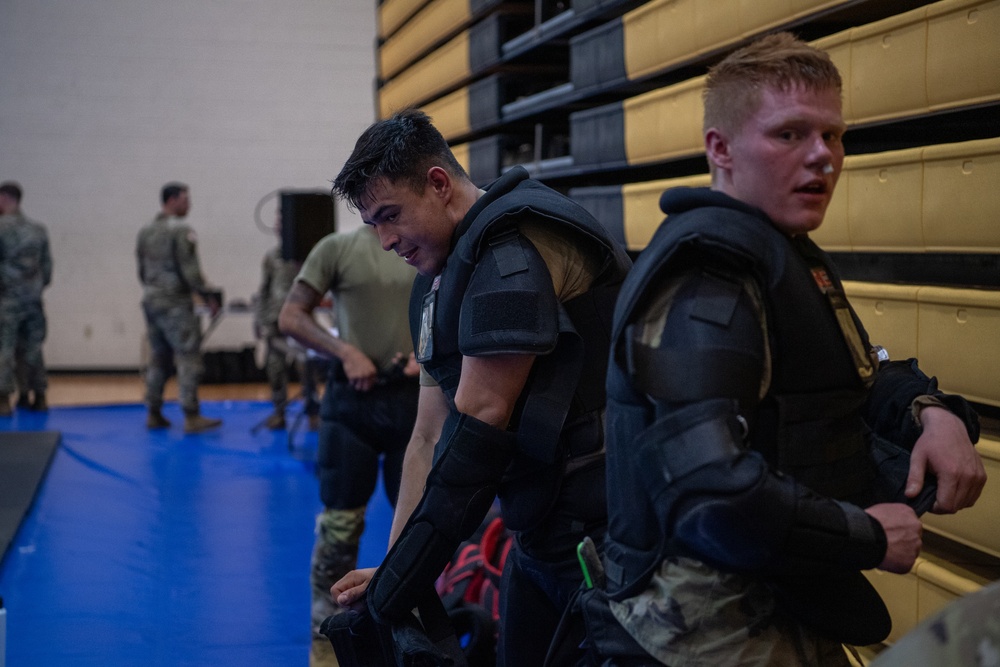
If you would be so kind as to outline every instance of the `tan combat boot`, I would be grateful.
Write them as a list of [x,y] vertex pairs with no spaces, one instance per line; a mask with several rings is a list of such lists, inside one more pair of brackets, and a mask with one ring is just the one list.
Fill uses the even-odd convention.
[[265,421],[265,426],[270,430],[282,430],[286,428],[286,420],[284,412],[276,409]]
[[197,413],[187,413],[184,419],[184,432],[187,434],[195,434],[218,428],[222,423],[222,419],[207,418]]
[[5,393],[0,393],[0,417],[12,416],[13,412],[11,407],[9,394]]

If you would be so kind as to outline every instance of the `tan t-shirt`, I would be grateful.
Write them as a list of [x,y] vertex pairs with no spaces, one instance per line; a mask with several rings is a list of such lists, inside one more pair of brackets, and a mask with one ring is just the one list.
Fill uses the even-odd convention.
[[389,368],[398,352],[407,355],[413,350],[408,317],[409,298],[416,271],[394,253],[383,250],[373,229],[367,226],[348,232],[331,234],[323,238],[309,254],[296,278],[321,293],[332,292],[339,337],[360,349],[382,370]]

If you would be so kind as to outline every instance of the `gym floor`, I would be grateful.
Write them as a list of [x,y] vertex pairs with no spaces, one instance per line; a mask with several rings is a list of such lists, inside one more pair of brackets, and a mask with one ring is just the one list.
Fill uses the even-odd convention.
[[[139,376],[51,376],[48,414],[17,411],[13,418],[0,419],[0,431],[58,432],[62,437],[29,510],[0,563],[0,591],[7,614],[6,664],[39,667],[130,665],[307,665],[310,640],[308,567],[312,547],[314,517],[320,506],[314,470],[316,435],[303,427],[293,434],[254,429],[271,411],[267,385],[206,385],[201,392],[203,414],[225,419],[220,431],[186,437],[181,430],[182,415],[169,386],[164,414],[175,423],[169,431],[147,431]],[[362,566],[377,565],[385,551],[391,510],[380,487],[370,506],[359,561]],[[290,418],[301,406],[291,405]]]

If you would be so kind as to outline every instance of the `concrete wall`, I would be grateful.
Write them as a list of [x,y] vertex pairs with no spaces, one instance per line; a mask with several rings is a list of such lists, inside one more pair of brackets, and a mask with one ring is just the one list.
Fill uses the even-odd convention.
[[[15,179],[24,187],[23,212],[48,225],[56,272],[45,298],[50,327],[45,352],[50,369],[131,369],[139,366],[144,330],[134,256],[135,233],[158,212],[160,186],[174,179],[190,184],[193,205],[188,222],[197,230],[203,271],[211,282],[224,288],[227,298],[249,300],[258,285],[261,256],[277,239],[254,223],[257,202],[278,188],[328,189],[359,133],[374,120],[373,88],[376,3],[372,0],[169,0],[4,0],[0,8],[0,180]],[[229,316],[207,342],[208,347],[227,347],[250,339],[250,317]],[[337,223],[342,230],[359,225],[361,221],[340,204]],[[262,220],[272,224],[277,201],[274,197],[263,208]]]

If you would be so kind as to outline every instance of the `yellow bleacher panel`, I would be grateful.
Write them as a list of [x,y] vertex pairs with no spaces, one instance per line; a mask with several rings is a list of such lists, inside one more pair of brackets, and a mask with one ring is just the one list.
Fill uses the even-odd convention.
[[918,292],[918,356],[925,371],[937,376],[943,390],[964,395],[973,401],[1000,406],[1000,334],[1000,290],[981,290],[935,287],[921,287]]
[[710,185],[710,176],[706,174],[695,176],[646,182],[626,184],[622,186],[623,225],[627,250],[639,251],[647,246],[651,238],[665,217],[659,207],[659,200],[662,193],[667,189],[675,187],[706,187]]
[[740,25],[743,35],[748,38],[768,29],[784,24],[814,12],[846,4],[846,0],[740,0]]
[[886,641],[890,643],[895,642],[918,623],[918,593],[920,583],[915,571],[921,561],[918,557],[914,570],[907,574],[901,575],[886,572],[879,570],[868,570],[863,573],[878,592],[884,601],[892,619],[892,628]]
[[469,0],[432,0],[415,15],[394,35],[383,44],[378,51],[380,76],[384,79],[389,79],[404,69],[435,43],[453,33],[471,20],[472,16]]
[[814,47],[824,50],[829,54],[832,61],[840,73],[842,82],[842,109],[843,117],[847,120],[852,117],[851,94],[851,32],[848,30],[811,42]]
[[740,22],[740,0],[695,0],[695,34],[699,37],[700,44],[696,53],[688,56],[699,55],[735,42],[742,34]]
[[971,547],[1000,559],[1000,532],[997,528],[997,516],[1000,516],[1000,439],[993,437],[982,437],[976,447],[983,461],[987,474],[987,482],[980,497],[974,506],[952,515],[939,515],[927,514],[922,517],[923,522],[929,530]]
[[918,622],[938,611],[962,596],[980,590],[984,582],[953,571],[948,568],[928,560],[923,560],[917,567],[918,588],[917,597],[917,614]]
[[428,0],[386,0],[378,8],[379,37],[384,38],[394,32],[411,16],[425,4]]
[[1000,152],[1000,137],[982,140],[926,147],[923,151],[924,172],[923,193],[923,235],[927,250],[999,253],[1000,249]]
[[741,36],[739,0],[654,0],[626,14],[622,17],[626,75],[632,80],[664,69],[683,60],[687,60],[734,42]]
[[702,95],[705,77],[701,76],[628,99],[623,102],[624,117],[625,150],[628,164],[640,164],[696,155],[704,152],[702,129],[703,106]]
[[435,126],[446,140],[467,134],[471,129],[469,117],[469,92],[468,87],[463,87],[422,107],[423,111],[432,119]]
[[856,311],[869,335],[872,344],[884,347],[892,360],[901,360],[918,356],[918,305],[917,300],[918,286],[844,281],[844,287],[850,302]]
[[851,102],[852,114],[848,122],[855,124],[925,112],[928,106],[925,77],[927,52],[926,43],[927,37],[926,8],[922,7],[884,20],[852,29],[851,34]]
[[821,226],[816,230],[809,233],[810,238],[822,248],[828,252],[837,251],[848,251],[852,249],[848,216],[847,196],[848,188],[848,177],[847,173],[850,157],[845,162],[844,169],[841,173],[838,183],[826,212]]
[[1000,576],[1000,569],[987,557],[955,552],[940,553],[923,550],[910,572],[904,575],[898,575],[876,570],[864,571],[865,575],[883,598],[892,618],[892,629],[886,642],[890,644],[898,640],[923,620],[958,598],[977,591]]
[[469,173],[470,169],[470,147],[468,143],[464,143],[456,145],[450,147],[452,152],[456,159],[466,172]]
[[1000,98],[1000,0],[946,0],[927,7],[928,32],[927,61],[927,83],[929,104],[932,109],[945,108],[959,104],[972,104]]
[[689,56],[698,50],[700,37],[695,30],[695,0],[653,0],[622,16],[626,74],[633,79],[662,69]]
[[925,248],[921,229],[922,147],[876,154],[853,156],[841,177],[839,187],[847,186],[847,202],[850,240],[854,251],[921,251]]
[[470,75],[469,64],[469,34],[465,31],[423,58],[391,81],[387,82],[379,91],[379,111],[382,118],[388,117],[395,111],[432,99],[438,94],[452,88]]

